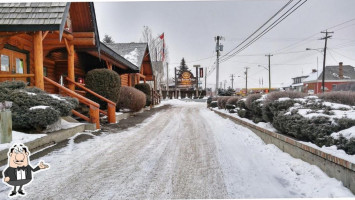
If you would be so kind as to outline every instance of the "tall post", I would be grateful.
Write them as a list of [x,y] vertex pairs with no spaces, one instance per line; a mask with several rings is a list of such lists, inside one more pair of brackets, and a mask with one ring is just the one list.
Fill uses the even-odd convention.
[[232,89],[234,89],[233,86],[234,79],[234,75],[232,73],[231,75],[231,83]]
[[168,95],[169,87],[169,80],[168,82],[169,74],[168,67],[168,63],[166,63],[167,69],[167,83],[166,90]]
[[199,91],[198,86],[199,79],[198,70],[200,66],[201,65],[194,65],[193,67],[197,68],[196,69],[196,99],[199,95],[198,94],[198,89]]
[[270,64],[271,66],[270,61],[270,57],[274,55],[269,54],[265,56],[268,56],[268,64],[269,78],[269,92],[271,92],[271,69]]
[[326,57],[327,43],[327,39],[333,37],[327,34],[331,33],[335,33],[333,32],[329,32],[326,30],[325,32],[321,32],[321,33],[325,33],[326,34],[324,38],[321,38],[321,40],[325,40],[324,52],[323,61],[323,65],[322,80],[322,93],[326,92],[325,91],[325,69]]
[[205,78],[205,87],[206,97],[207,95],[207,87],[206,89],[207,81],[207,68],[205,68],[205,74],[204,72]]
[[222,36],[217,36],[216,38],[215,36],[216,44],[216,50],[217,54],[216,63],[216,88],[215,92],[216,90],[216,95],[218,94],[218,90],[219,76],[219,59],[221,47],[219,43],[220,41],[221,38],[222,40]]
[[[71,42],[70,44],[68,44],[69,49],[68,54],[68,78],[73,81],[75,81],[75,77],[74,62],[74,46]],[[75,85],[70,83],[69,82],[68,88],[73,91],[75,90]]]
[[35,86],[43,90],[44,90],[43,68],[43,46],[42,39],[43,39],[42,35],[42,31],[36,31],[33,37],[34,49],[34,63],[35,71],[34,69],[35,77]]
[[177,71],[175,66],[175,98],[177,98],[177,72],[176,74]]

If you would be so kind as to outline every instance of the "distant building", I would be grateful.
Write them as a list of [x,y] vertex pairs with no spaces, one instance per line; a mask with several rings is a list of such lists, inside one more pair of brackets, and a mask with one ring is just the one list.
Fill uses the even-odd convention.
[[294,91],[303,92],[303,82],[308,76],[308,75],[306,76],[300,76],[292,78],[293,80],[293,82],[290,87],[290,90]]
[[[354,67],[349,65],[345,65],[341,62],[336,66],[326,66],[325,71],[325,92],[328,92],[337,90],[337,87],[341,87],[341,85],[346,84],[355,83],[355,69]],[[321,72],[313,71],[307,78],[303,80],[304,93],[305,92],[311,94],[317,94],[322,92],[322,80],[323,72]]]

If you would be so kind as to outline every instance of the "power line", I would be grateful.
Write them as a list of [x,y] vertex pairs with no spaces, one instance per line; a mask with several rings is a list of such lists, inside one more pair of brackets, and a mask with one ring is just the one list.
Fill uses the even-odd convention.
[[[249,42],[241,48],[232,54],[230,55],[226,58],[221,59],[221,62],[224,62],[234,56],[248,47],[267,33],[280,23],[285,19],[291,14],[295,11],[306,2],[308,1],[306,0],[298,6],[295,8],[293,8],[301,2],[301,0],[300,0],[288,10],[280,17],[266,29],[255,38]],[[285,17],[283,16],[286,15]]]
[[290,4],[293,0],[291,0],[287,3],[279,10],[270,18],[261,26],[248,37],[238,45],[234,48],[228,52],[223,56],[222,57],[226,56],[234,50],[236,49],[244,43],[254,35],[262,28],[268,23],[275,17]]

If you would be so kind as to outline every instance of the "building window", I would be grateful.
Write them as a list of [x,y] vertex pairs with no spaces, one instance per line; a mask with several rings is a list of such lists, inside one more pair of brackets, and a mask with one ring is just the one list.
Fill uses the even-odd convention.
[[24,66],[23,59],[17,58],[16,59],[16,73],[21,74],[25,73],[24,72]]
[[1,62],[0,60],[1,64],[1,71],[4,71],[9,72],[9,67],[10,65],[9,60],[9,56],[5,55],[1,55]]
[[336,89],[337,85],[336,84],[332,84],[332,90]]

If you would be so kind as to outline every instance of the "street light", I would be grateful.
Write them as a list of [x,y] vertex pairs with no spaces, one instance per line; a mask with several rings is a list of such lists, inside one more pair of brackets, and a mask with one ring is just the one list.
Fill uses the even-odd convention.
[[[322,81],[322,93],[324,93],[325,87],[325,64],[323,66]],[[317,91],[316,91],[318,94],[318,55],[317,58],[317,80],[316,78],[317,88],[316,86]],[[319,51],[317,52],[322,53],[322,50],[318,49],[306,48],[306,50],[310,50]],[[325,57],[323,55],[323,63],[325,63]]]
[[269,68],[264,67],[266,66],[258,65],[258,67],[262,67],[267,70],[269,71],[269,93],[271,90],[271,76],[270,65]]

